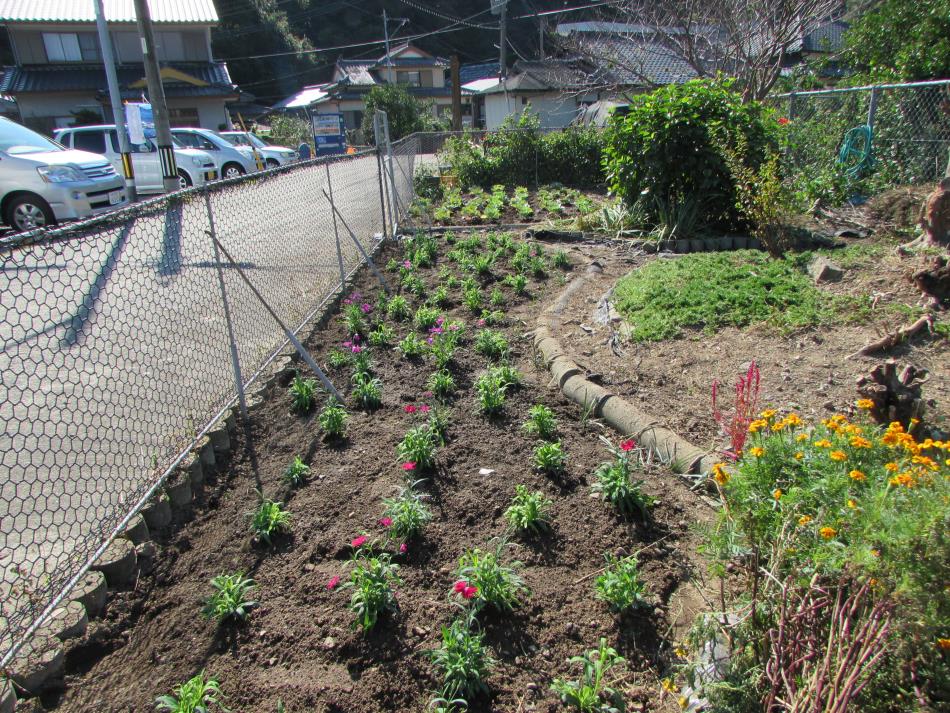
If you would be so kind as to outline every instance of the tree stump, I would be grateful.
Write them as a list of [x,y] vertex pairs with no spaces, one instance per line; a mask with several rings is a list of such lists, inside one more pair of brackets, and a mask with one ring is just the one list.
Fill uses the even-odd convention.
[[929,301],[934,308],[940,308],[950,305],[950,260],[944,256],[936,256],[930,264],[912,274],[911,280]]
[[862,397],[870,400],[875,404],[869,411],[872,417],[879,423],[884,424],[897,421],[906,426],[909,432],[913,430],[910,424],[911,419],[923,420],[925,409],[925,402],[922,396],[921,387],[927,380],[927,371],[911,364],[899,365],[893,358],[884,363],[875,366],[868,375],[857,378],[857,390]]

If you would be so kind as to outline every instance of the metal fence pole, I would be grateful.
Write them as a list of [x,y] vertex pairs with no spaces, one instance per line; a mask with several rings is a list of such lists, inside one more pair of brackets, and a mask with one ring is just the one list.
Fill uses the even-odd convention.
[[213,213],[210,198],[210,193],[205,192],[205,202],[209,224],[209,233],[213,249],[220,294],[227,327],[229,345],[233,374],[242,416],[246,419],[248,415],[244,385],[231,315],[219,252]]
[[347,231],[358,250],[362,255],[364,259],[387,293],[391,292],[390,288],[383,275],[379,272],[370,256],[359,241],[357,237],[333,203],[328,194],[324,190],[324,194],[331,203],[331,210],[337,214],[344,227]]
[[[381,164],[384,164],[386,160],[384,152],[386,148],[387,139],[383,127],[385,112],[377,111],[374,115],[374,137],[377,151],[377,155]],[[385,193],[386,195],[386,202],[389,214],[390,234],[392,238],[396,238],[396,221],[393,197],[393,189],[394,187],[389,179],[389,170],[382,169],[384,184],[387,184]]]
[[[336,213],[331,209],[336,246],[336,250],[338,261],[340,276],[340,288],[343,289],[346,278],[339,234]],[[325,164],[328,190],[331,207],[333,206],[333,193],[331,176],[330,172],[329,163]]]
[[876,86],[871,89],[867,119],[867,126],[873,130],[878,100],[878,89]]
[[388,158],[388,169],[391,188],[393,198],[392,207],[394,217],[392,225],[393,236],[395,239],[398,229],[399,217],[399,212],[398,195],[395,181],[395,177],[393,164],[394,160],[394,155],[390,135],[388,116],[385,112],[381,112],[381,122],[385,138],[385,142]]
[[387,236],[387,226],[386,205],[384,195],[384,178],[382,168],[382,160],[380,151],[377,144],[376,152],[377,172],[382,222],[382,236],[385,240]]

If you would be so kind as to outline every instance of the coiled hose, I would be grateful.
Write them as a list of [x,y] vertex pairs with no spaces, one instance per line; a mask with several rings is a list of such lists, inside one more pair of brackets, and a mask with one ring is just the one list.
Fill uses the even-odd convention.
[[838,164],[844,167],[846,175],[850,178],[857,179],[874,167],[873,146],[873,129],[868,125],[861,125],[847,131],[842,142],[838,158]]

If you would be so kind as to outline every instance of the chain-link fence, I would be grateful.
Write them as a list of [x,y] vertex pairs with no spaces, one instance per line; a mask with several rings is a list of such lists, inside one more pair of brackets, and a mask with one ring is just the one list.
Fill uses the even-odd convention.
[[937,81],[800,92],[773,96],[767,101],[788,119],[790,158],[801,171],[817,175],[845,172],[856,181],[861,181],[868,193],[894,186],[932,182],[943,176],[947,169],[950,150],[950,80]]
[[[408,138],[387,151],[316,160],[147,201],[94,220],[0,242],[0,340],[0,414],[5,425],[0,440],[0,666],[7,664],[15,650],[165,479],[206,430],[234,403],[238,390],[232,357],[231,329],[243,387],[251,383],[288,341],[268,307],[292,330],[299,331],[341,287],[341,279],[355,270],[404,214],[412,200],[414,162],[419,140]],[[234,261],[222,259],[211,236]]]

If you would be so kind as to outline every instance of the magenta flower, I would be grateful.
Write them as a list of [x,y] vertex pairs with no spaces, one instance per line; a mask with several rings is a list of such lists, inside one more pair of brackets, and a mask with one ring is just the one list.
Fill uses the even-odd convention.
[[378,524],[384,527],[390,527],[392,524],[392,519],[388,517],[383,517],[378,520]]
[[419,407],[420,412],[424,414],[428,413],[430,411],[430,407],[428,405],[424,404]]
[[326,590],[331,591],[337,587],[340,582],[340,576],[333,576],[326,585]]
[[427,391],[422,393],[423,398],[427,399],[432,398],[434,394],[430,391]]
[[354,334],[352,339],[354,343],[358,343],[360,340],[360,336],[357,332],[357,334]]
[[358,291],[355,291],[351,293],[350,298],[353,302],[356,302],[361,300],[362,296]]
[[454,592],[458,593],[462,593],[468,586],[467,582],[463,580],[455,581],[453,588]]
[[407,404],[404,408],[404,412],[408,414],[412,414],[416,413],[416,409],[417,410],[415,406],[411,404]]
[[466,586],[462,592],[462,596],[467,600],[473,598],[477,593],[477,587],[473,586]]
[[479,319],[476,324],[477,324],[478,327],[484,327],[486,323],[484,319]]
[[436,335],[441,334],[443,333],[443,329],[440,327],[432,327],[430,330],[430,334]]
[[442,325],[444,323],[445,319],[445,317],[440,315],[437,319],[436,322],[438,325]]
[[346,341],[342,343],[343,347],[348,349],[352,347],[353,345],[352,341]]
[[402,554],[406,554],[408,548],[406,543],[402,543],[399,548],[399,552]]
[[416,469],[416,463],[414,462],[404,462],[402,465],[402,469],[406,471],[411,471]]
[[362,352],[362,347],[361,347],[357,345],[353,345],[351,348],[352,353],[354,354],[358,354]]
[[403,267],[406,269],[410,269],[411,267],[411,263],[409,260],[405,260],[403,263]]
[[373,311],[373,306],[367,303],[363,303],[361,306],[361,309],[364,314],[368,314]]
[[636,441],[632,438],[622,442],[620,446],[621,450],[625,452],[628,452],[633,449],[636,445]]
[[450,324],[448,328],[451,331],[458,331],[461,327],[457,324]]
[[347,298],[343,300],[343,304],[346,305],[348,305],[352,304],[352,300],[348,298]]
[[351,541],[351,546],[355,548],[359,548],[366,543],[368,538],[364,535],[360,535],[355,538]]

